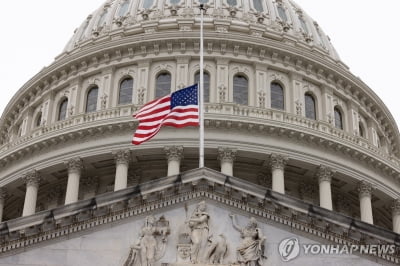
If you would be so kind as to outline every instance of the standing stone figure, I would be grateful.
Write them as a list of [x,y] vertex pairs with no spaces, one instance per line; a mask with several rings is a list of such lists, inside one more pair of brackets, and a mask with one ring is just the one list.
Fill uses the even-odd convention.
[[187,222],[191,231],[191,245],[190,258],[192,263],[207,263],[205,258],[207,251],[209,228],[208,223],[209,219],[209,215],[206,211],[206,203],[203,201],[198,204],[196,208]]
[[237,259],[240,266],[259,266],[264,265],[262,261],[264,257],[263,255],[264,249],[264,242],[266,238],[263,236],[261,230],[257,226],[256,220],[252,217],[249,222],[244,228],[240,228],[237,224],[235,220],[235,215],[231,214],[232,223],[234,228],[241,233],[242,241],[240,245],[237,249]]
[[169,222],[162,216],[157,222],[154,216],[147,216],[146,218],[145,225],[142,227],[139,239],[131,248],[128,258],[124,264],[124,266],[154,266],[156,261],[160,259],[164,255],[166,246],[166,238],[169,233]]

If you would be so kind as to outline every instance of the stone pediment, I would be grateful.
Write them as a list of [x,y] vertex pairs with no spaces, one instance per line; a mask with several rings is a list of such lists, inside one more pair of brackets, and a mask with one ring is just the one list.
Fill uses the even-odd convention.
[[[248,225],[251,217],[255,218],[262,234],[266,238],[263,250],[265,258],[265,265],[279,265],[283,263],[277,250],[280,242],[285,238],[296,237],[301,243],[331,243],[343,245],[374,244],[398,244],[394,233],[306,203],[288,196],[273,192],[263,187],[207,169],[196,169],[177,176],[168,177],[116,192],[104,194],[84,201],[2,223],[0,238],[2,242],[0,264],[19,265],[9,261],[28,261],[32,263],[42,256],[36,256],[42,253],[50,260],[60,260],[60,256],[66,259],[66,265],[103,265],[124,265],[133,246],[139,243],[137,250],[140,250],[141,233],[146,224],[157,224],[158,230],[150,231],[157,244],[158,260],[151,265],[171,266],[192,265],[237,265],[237,252],[243,241],[243,232],[235,230],[231,213],[236,215],[236,225],[242,229]],[[187,255],[179,258],[179,247],[184,247],[190,255],[192,244],[190,227],[186,223],[194,214],[197,207],[204,200],[207,206],[206,212],[209,217],[207,240],[207,248],[213,243],[212,237],[226,236],[227,252],[220,264],[192,263]],[[395,254],[373,254],[361,259],[355,255],[339,257],[333,256],[328,259],[347,259],[353,262],[358,260],[367,265],[375,265],[368,258],[385,263],[399,263],[399,257]],[[302,265],[310,264],[306,259],[323,260],[322,256],[307,256],[296,259]],[[102,260],[95,258],[100,254],[109,254],[114,260],[109,259],[108,255]],[[88,260],[87,264],[75,263],[78,258],[82,261]],[[148,222],[148,216],[154,216],[153,222]],[[181,237],[183,233],[187,233],[186,240]],[[47,255],[56,249],[56,255]],[[77,254],[73,259],[70,254]],[[165,249],[162,255],[162,245]]]

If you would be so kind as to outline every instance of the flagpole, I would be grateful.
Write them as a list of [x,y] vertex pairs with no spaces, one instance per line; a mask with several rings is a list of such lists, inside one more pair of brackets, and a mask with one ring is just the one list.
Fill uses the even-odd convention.
[[200,126],[199,139],[200,137],[199,144],[199,168],[205,167],[204,166],[204,87],[203,54],[203,13],[205,9],[204,4],[200,4],[200,12],[201,16],[200,29],[200,81],[199,100],[199,104]]

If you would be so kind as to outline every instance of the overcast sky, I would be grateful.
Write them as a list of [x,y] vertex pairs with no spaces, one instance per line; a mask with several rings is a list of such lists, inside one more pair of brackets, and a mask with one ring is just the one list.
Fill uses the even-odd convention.
[[[331,39],[343,62],[349,66],[352,73],[361,78],[385,102],[398,124],[400,124],[400,86],[397,78],[400,73],[400,26],[399,14],[400,6],[400,0],[384,0],[376,1],[354,0],[297,0],[296,2],[314,19]],[[100,7],[105,0],[13,0],[2,2],[0,13],[0,25],[2,25],[2,40],[0,44],[0,84],[1,88],[0,107],[0,115],[17,90],[44,67],[50,64],[61,52],[76,28],[80,25],[91,12]]]

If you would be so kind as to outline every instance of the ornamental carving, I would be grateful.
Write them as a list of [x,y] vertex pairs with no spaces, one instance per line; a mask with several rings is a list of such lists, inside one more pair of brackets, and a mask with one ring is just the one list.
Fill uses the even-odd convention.
[[360,181],[358,184],[358,188],[359,196],[360,198],[365,197],[371,197],[373,188],[372,189],[372,185],[365,181]]
[[398,199],[394,199],[392,203],[392,207],[391,205],[393,215],[400,215],[400,198],[396,198]]
[[68,170],[69,173],[74,172],[80,172],[83,168],[83,163],[81,158],[77,157],[75,158],[73,158],[63,163],[67,166]]
[[131,246],[129,255],[123,266],[154,266],[156,262],[162,258],[165,254],[167,242],[167,238],[170,232],[169,221],[162,215],[158,220],[153,216],[151,215],[146,217],[145,223],[141,230],[138,240]]
[[317,168],[316,177],[318,178],[319,182],[328,181],[326,182],[331,182],[334,172],[332,169],[326,166],[322,165],[321,165]]
[[116,162],[116,164],[129,164],[130,159],[131,157],[131,153],[129,149],[124,149],[126,150],[119,150],[115,152],[113,152],[114,157]]
[[39,173],[35,170],[33,170],[27,173],[23,176],[23,179],[27,186],[33,186],[38,187],[40,182],[40,178]]
[[220,103],[224,103],[226,100],[226,88],[222,83],[218,88],[219,97],[219,101]]
[[271,154],[270,159],[270,165],[272,170],[279,169],[283,170],[287,164],[288,158],[282,155],[278,154]]
[[238,150],[225,147],[219,147],[218,150],[218,160],[220,160],[222,162],[228,162],[232,163],[234,162],[236,158],[237,151]]
[[260,228],[258,227],[256,219],[253,217],[251,218],[246,226],[242,228],[238,225],[236,220],[236,216],[231,214],[232,224],[235,229],[240,232],[242,240],[240,246],[236,248],[237,256],[237,263],[241,266],[260,266],[265,265],[263,260],[267,258],[264,255],[264,243],[266,239],[263,234]]
[[[228,250],[228,244],[225,236],[221,234],[214,236],[210,233],[209,224],[210,218],[205,201],[202,201],[197,204],[195,209],[189,218],[185,222],[185,228],[180,229],[179,242],[177,246],[177,251],[178,257],[177,259],[178,265],[197,264],[195,265],[223,264]],[[185,210],[187,211],[187,206],[185,206]]]
[[164,152],[166,153],[166,157],[168,161],[168,162],[173,161],[181,161],[179,160],[183,159],[183,146],[168,146],[164,147]]

